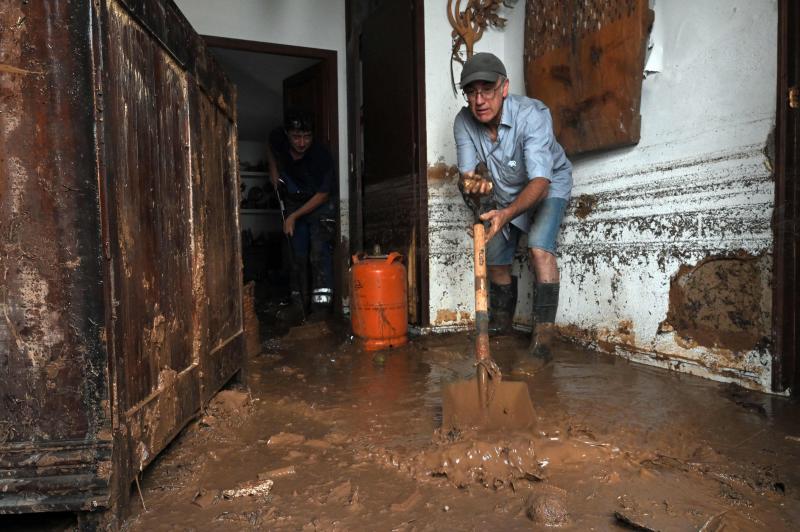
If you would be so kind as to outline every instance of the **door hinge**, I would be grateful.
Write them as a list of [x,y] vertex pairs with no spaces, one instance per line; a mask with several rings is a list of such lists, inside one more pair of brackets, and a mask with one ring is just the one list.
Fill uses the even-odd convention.
[[790,108],[795,109],[800,108],[800,88],[796,85],[789,88],[788,93],[788,103]]

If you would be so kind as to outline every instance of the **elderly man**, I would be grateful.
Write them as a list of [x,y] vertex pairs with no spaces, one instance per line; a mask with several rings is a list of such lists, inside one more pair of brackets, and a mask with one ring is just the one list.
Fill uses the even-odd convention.
[[[547,353],[553,337],[559,290],[559,274],[556,258],[556,239],[572,187],[571,164],[554,136],[551,116],[547,107],[538,100],[510,94],[505,65],[491,53],[478,53],[467,61],[461,73],[460,85],[468,104],[455,118],[454,131],[460,173],[459,187],[464,195],[485,196],[492,195],[490,208],[479,217],[489,224],[487,232],[487,263],[490,280],[490,330],[499,333],[510,331],[517,297],[516,278],[511,276],[511,265],[520,235],[527,232],[527,246],[535,275],[533,308],[531,352],[539,355]],[[474,172],[479,163],[484,163],[489,170],[491,182]]]

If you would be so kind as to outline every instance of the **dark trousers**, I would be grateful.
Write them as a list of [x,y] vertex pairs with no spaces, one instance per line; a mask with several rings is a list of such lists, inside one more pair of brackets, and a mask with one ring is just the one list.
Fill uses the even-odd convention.
[[[297,219],[291,240],[293,255],[291,285],[292,295],[302,297],[303,305],[307,306],[309,302],[313,305],[331,305],[333,301],[333,247],[336,229],[335,210],[333,202],[329,200],[313,211]],[[287,215],[296,211],[306,202],[294,201],[290,198],[286,201]]]

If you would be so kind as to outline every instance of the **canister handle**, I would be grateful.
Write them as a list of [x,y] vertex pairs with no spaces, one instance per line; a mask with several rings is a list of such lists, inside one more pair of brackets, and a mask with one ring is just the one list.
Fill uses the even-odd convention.
[[387,264],[388,263],[392,263],[398,260],[402,260],[402,255],[400,253],[396,252],[390,252],[386,259]]
[[[386,256],[385,263],[392,263],[402,259],[403,257],[400,253],[396,252],[391,252]],[[357,264],[367,256],[364,251],[353,254],[351,258],[353,264]],[[374,257],[375,259],[380,258],[378,257]]]

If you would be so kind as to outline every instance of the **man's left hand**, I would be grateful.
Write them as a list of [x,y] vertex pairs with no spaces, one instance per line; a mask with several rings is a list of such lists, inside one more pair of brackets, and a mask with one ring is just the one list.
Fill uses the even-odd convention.
[[494,209],[496,210],[491,210],[481,215],[479,220],[491,222],[490,223],[485,239],[487,243],[510,221],[510,214],[507,209]]
[[485,179],[475,175],[463,175],[459,181],[459,187],[463,194],[478,196],[485,196],[492,192],[493,186],[493,182],[489,179]]

